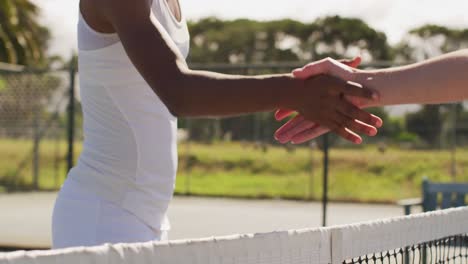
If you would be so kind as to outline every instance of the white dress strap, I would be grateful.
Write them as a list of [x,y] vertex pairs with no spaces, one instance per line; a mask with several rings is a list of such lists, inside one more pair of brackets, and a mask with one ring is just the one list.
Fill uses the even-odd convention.
[[91,27],[85,20],[80,10],[79,14],[78,29],[78,48],[81,50],[95,50],[107,47],[112,45],[120,41],[119,36],[115,33],[102,33],[98,32]]

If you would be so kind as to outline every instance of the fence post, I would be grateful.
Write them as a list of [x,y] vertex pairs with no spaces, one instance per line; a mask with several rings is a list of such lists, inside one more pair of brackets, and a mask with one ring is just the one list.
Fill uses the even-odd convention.
[[328,181],[329,159],[329,137],[326,133],[323,137],[323,187],[322,208],[322,226],[326,226],[327,224],[327,216],[328,194]]
[[57,128],[59,127],[55,128],[54,137],[55,142],[54,153],[54,186],[55,188],[60,187],[58,183],[59,181],[59,165],[61,161],[60,156],[60,137],[59,128]]
[[40,141],[39,116],[39,110],[36,108],[34,112],[33,123],[33,176],[33,186],[34,190],[38,190],[39,188],[39,145]]
[[311,202],[314,198],[314,171],[315,167],[314,162],[314,146],[315,142],[314,141],[310,141],[309,145],[310,151],[310,166],[309,185],[309,199]]
[[451,146],[451,171],[452,181],[456,181],[457,172],[456,161],[456,150],[457,122],[457,104],[452,104],[451,109],[452,129],[451,134],[452,139]]
[[186,162],[185,167],[186,171],[185,188],[185,194],[190,196],[191,192],[191,162],[190,147],[191,141],[190,143],[191,135],[191,121],[189,117],[186,121],[187,138],[186,141]]
[[76,70],[74,64],[72,62],[69,70],[70,78],[69,106],[68,107],[68,144],[67,167],[67,174],[73,166],[74,156],[74,141],[75,119],[75,80]]

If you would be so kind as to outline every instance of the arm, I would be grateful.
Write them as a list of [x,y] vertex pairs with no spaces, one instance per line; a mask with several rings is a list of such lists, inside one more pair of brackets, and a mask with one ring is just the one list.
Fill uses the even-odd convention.
[[178,116],[192,117],[199,116],[217,116],[236,115],[253,112],[268,111],[278,108],[288,108],[299,109],[306,119],[317,121],[343,136],[349,138],[350,134],[344,128],[344,123],[353,123],[358,119],[372,125],[375,121],[373,116],[359,109],[341,98],[340,94],[350,94],[368,98],[372,98],[373,92],[368,89],[363,89],[357,85],[349,84],[336,78],[321,76],[306,81],[294,78],[291,74],[260,76],[253,77],[218,74],[218,73],[190,70],[165,31],[159,23],[150,17],[151,8],[147,0],[98,0],[94,2],[100,13],[118,34],[129,57],[137,69],[150,86],[172,113]]
[[[334,76],[344,78],[348,78],[354,81],[362,83],[379,91],[381,98],[377,104],[373,102],[356,98],[347,98],[360,107],[367,107],[399,104],[420,103],[424,104],[443,103],[457,101],[461,101],[468,98],[468,50],[462,50],[460,51],[451,53],[426,61],[406,66],[380,70],[367,71],[355,70],[350,74],[345,65],[340,66],[336,64],[330,65],[327,69],[328,73]],[[288,122],[275,133],[275,137],[282,143],[290,142],[301,143],[317,137],[329,131],[327,128],[322,127],[316,123],[305,120],[303,117],[299,116]],[[303,79],[315,75],[317,70],[315,65],[311,64],[294,72],[295,76]],[[283,119],[289,113],[283,112],[278,115],[278,119]]]
[[[368,71],[361,71],[357,70],[353,79],[358,82],[371,87],[375,87],[380,93],[381,99],[377,105],[381,106],[385,105],[406,104],[416,103],[423,104],[434,104],[461,101],[468,99],[468,49],[451,53],[429,60],[419,63],[406,66],[380,70]],[[367,106],[377,106],[372,104]]]
[[193,71],[189,69],[177,48],[159,22],[150,17],[151,7],[146,0],[127,1],[123,0],[98,0],[101,13],[118,34],[127,53],[132,62],[143,77],[172,113],[178,116],[219,116],[240,114],[257,111],[268,111],[281,104],[280,99],[284,99],[284,92],[280,91],[279,87],[300,87],[303,83],[295,81],[290,74],[271,76],[259,76],[253,77],[231,76],[209,72]]

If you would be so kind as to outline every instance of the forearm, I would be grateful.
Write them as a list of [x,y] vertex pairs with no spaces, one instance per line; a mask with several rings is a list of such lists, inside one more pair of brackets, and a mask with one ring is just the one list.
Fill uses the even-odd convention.
[[[296,79],[290,74],[263,76],[247,76],[229,75],[211,72],[197,71],[190,70],[179,52],[163,29],[156,30],[162,26],[156,21],[151,22],[145,21],[140,25],[132,26],[132,30],[124,30],[120,35],[126,51],[136,68],[154,91],[173,114],[180,117],[227,116],[256,112],[269,111],[284,106],[289,102],[294,101],[293,96],[297,97],[293,91],[295,87],[300,87],[304,81]],[[143,41],[134,41],[141,38],[145,36]]]
[[356,108],[348,102],[341,100],[342,95],[353,95],[365,98],[371,98],[372,91],[329,76],[318,76],[309,80],[297,79],[290,74],[271,76],[258,76],[254,77],[225,75],[211,72],[193,71],[188,68],[175,44],[162,26],[151,14],[151,7],[146,0],[127,1],[123,0],[98,0],[98,4],[103,15],[116,31],[129,58],[137,70],[166,106],[174,115],[195,117],[204,116],[221,116],[236,115],[255,112],[268,111],[279,108],[297,109],[307,118],[325,125],[347,137],[348,133],[343,127],[343,123],[350,123],[357,119],[370,122],[368,114]]
[[380,92],[380,100],[379,105],[409,104],[413,103],[428,104],[444,103],[449,102],[460,101],[468,99],[468,50],[462,50],[419,63],[401,67],[371,71],[359,71],[353,80],[369,87],[374,88]]
[[186,70],[180,75],[180,79],[174,81],[174,87],[171,87],[174,91],[168,102],[172,107],[173,112],[179,116],[191,117],[210,116],[229,116],[257,112],[271,111],[280,107],[288,105],[294,95],[294,89],[302,85],[303,81],[294,78],[291,74],[252,76],[229,75],[211,72]]

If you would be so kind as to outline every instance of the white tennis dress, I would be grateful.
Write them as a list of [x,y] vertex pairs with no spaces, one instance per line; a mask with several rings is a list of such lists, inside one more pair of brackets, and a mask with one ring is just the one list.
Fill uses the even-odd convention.
[[[80,15],[78,28],[80,93],[84,119],[84,137],[83,150],[76,165],[69,173],[56,201],[52,218],[53,247],[90,246],[104,243],[137,242],[163,239],[170,227],[166,215],[169,203],[172,198],[177,167],[177,120],[170,112],[138,72],[126,54],[117,34],[104,34],[94,31]],[[152,18],[155,23],[160,23],[175,44],[182,56],[186,57],[189,50],[189,35],[184,17],[178,22],[170,10],[166,0],[152,0]]]

